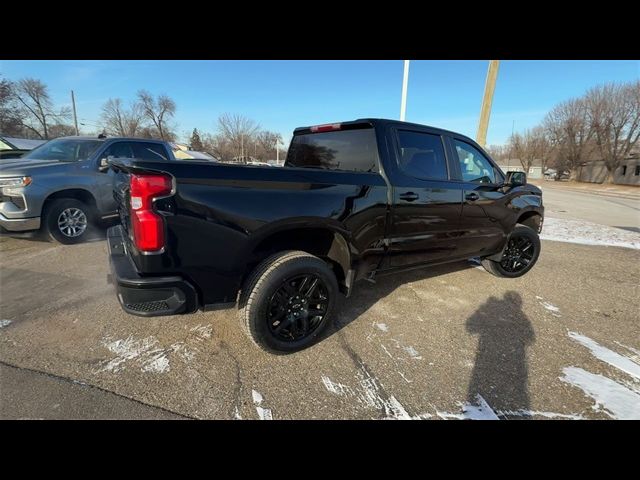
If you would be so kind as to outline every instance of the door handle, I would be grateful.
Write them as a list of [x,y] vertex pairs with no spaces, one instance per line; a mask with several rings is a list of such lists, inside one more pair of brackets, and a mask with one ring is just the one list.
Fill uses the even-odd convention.
[[476,192],[470,192],[465,195],[465,199],[469,201],[475,201],[479,200],[480,197],[479,196]]
[[400,194],[399,197],[402,200],[411,202],[417,200],[419,197],[419,195],[413,192],[405,192],[407,193]]

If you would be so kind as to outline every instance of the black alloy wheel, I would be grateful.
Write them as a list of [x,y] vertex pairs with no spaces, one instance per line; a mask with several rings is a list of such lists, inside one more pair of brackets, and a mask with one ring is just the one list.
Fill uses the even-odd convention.
[[500,263],[502,267],[506,272],[513,273],[517,273],[527,268],[534,258],[535,248],[533,241],[528,236],[518,236],[510,238],[502,259]]
[[312,334],[321,324],[324,316],[327,312],[329,300],[327,287],[319,276],[314,274],[303,274],[285,280],[274,293],[270,300],[268,308],[268,326],[271,333],[282,341],[297,341],[305,338]]
[[490,273],[498,277],[511,278],[517,278],[527,273],[536,263],[539,257],[541,250],[541,244],[538,233],[533,229],[524,225],[518,224],[511,233],[504,249],[500,260],[493,260],[489,258],[482,258],[481,262],[484,268]]

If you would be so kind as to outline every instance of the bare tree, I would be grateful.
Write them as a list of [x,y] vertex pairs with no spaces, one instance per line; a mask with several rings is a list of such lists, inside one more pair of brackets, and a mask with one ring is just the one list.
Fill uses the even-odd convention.
[[614,173],[621,163],[629,154],[640,138],[640,81],[623,84],[615,84],[611,83],[595,87],[588,91],[585,97],[587,116],[591,126],[598,152],[606,167],[608,173],[605,183],[613,183]]
[[276,158],[276,146],[278,143],[282,143],[282,136],[278,133],[264,130],[258,133],[256,137],[257,149],[257,158],[264,160],[271,160]]
[[31,78],[24,78],[13,84],[12,92],[13,98],[22,114],[22,125],[27,129],[38,135],[40,138],[49,139],[49,125],[53,123],[60,123],[70,117],[70,110],[68,107],[55,110],[46,85],[39,80]]
[[140,136],[143,127],[144,115],[142,110],[142,106],[138,103],[133,103],[127,109],[119,97],[114,99],[110,99],[103,105],[101,118],[105,129],[110,135],[129,137],[133,137]]
[[507,158],[509,153],[509,145],[490,145],[485,148],[487,152],[496,162],[501,162]]
[[223,158],[243,156],[247,157],[251,151],[260,127],[255,121],[241,115],[225,113],[218,118],[218,136],[217,143],[219,148],[224,147]]
[[210,134],[206,134],[202,136],[203,151],[212,155],[219,160],[226,162],[230,161],[235,155],[233,148],[222,135],[218,134],[214,135]]
[[48,127],[49,138],[56,138],[66,136],[76,136],[76,131],[74,126],[69,124],[56,123],[52,124]]
[[139,90],[138,95],[139,102],[145,116],[154,126],[160,139],[168,141],[174,141],[176,137],[171,124],[171,121],[175,114],[176,110],[176,105],[174,101],[166,95],[160,95],[156,98],[151,94],[144,90]]
[[11,136],[27,136],[24,131],[23,122],[23,117],[20,110],[16,106],[13,100],[13,84],[7,80],[3,79],[0,82],[0,133]]
[[511,154],[519,160],[525,172],[529,172],[536,159],[540,161],[544,173],[551,149],[544,130],[540,127],[533,127],[535,128],[525,130],[523,134],[515,133],[510,137],[509,144]]
[[543,124],[555,153],[555,160],[554,164],[558,170],[571,171],[571,178],[575,177],[577,168],[586,158],[590,151],[590,142],[593,132],[587,116],[587,107],[584,98],[577,98],[560,103],[549,112],[545,118]]

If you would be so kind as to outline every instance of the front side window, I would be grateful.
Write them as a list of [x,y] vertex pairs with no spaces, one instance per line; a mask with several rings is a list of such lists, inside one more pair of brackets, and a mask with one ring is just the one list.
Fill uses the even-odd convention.
[[377,145],[374,128],[347,130],[305,134],[297,135],[293,137],[287,156],[285,166],[294,167],[316,168],[342,170],[358,172],[377,172]]
[[423,179],[448,180],[448,173],[442,140],[439,135],[410,131],[399,131],[398,136],[400,151],[399,165],[402,171],[407,174],[414,177]]
[[62,138],[52,140],[36,148],[20,158],[26,159],[53,160],[67,162],[73,162],[85,160],[90,157],[93,153],[102,143],[100,140],[86,140]]
[[496,178],[493,166],[487,158],[477,149],[468,143],[454,139],[453,141],[456,149],[462,174],[462,180],[475,183],[496,183]]

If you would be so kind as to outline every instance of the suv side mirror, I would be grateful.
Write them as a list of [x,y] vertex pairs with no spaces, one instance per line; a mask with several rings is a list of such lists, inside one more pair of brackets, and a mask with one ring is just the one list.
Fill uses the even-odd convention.
[[506,174],[505,184],[507,184],[513,187],[517,186],[526,185],[527,181],[526,173],[519,171],[508,171]]
[[109,157],[105,157],[100,159],[100,161],[98,169],[101,172],[105,172],[109,170],[110,166],[108,162],[109,162],[110,156]]

